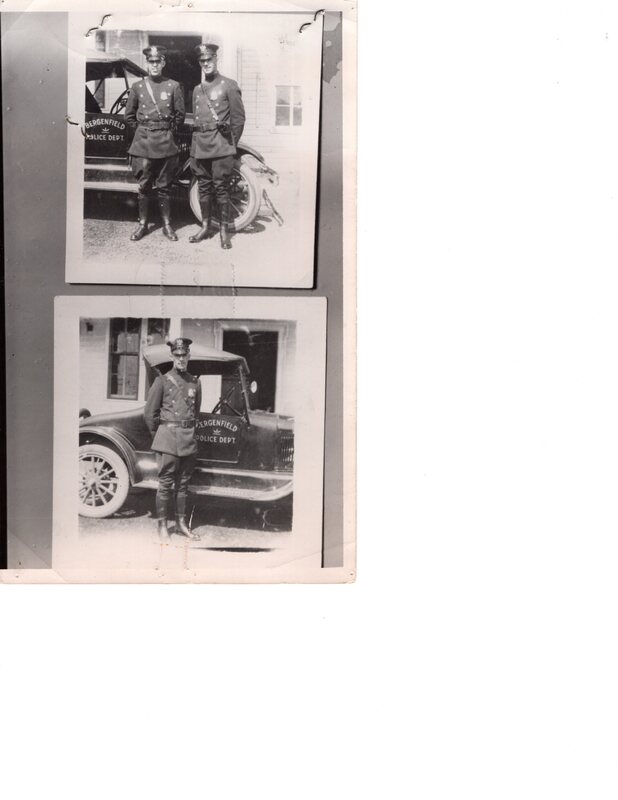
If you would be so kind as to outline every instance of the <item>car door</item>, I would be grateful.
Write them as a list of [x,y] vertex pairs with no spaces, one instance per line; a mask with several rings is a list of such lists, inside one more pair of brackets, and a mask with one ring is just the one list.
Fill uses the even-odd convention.
[[[128,144],[126,138],[126,127],[124,119],[124,111],[130,83],[140,78],[136,75],[128,75],[121,64],[111,64],[99,68],[96,76],[85,82],[85,154],[88,162],[127,162]],[[90,72],[95,73],[94,66]]]
[[200,377],[202,404],[196,428],[196,437],[198,444],[198,458],[205,462],[223,464],[236,464],[240,461],[247,434],[247,424],[239,379],[236,369],[224,374],[207,374]]
[[127,161],[126,127],[123,114],[117,114],[86,112],[85,117],[86,158]]
[[246,420],[236,415],[206,413],[201,412],[196,427],[196,438],[198,445],[198,458],[203,462],[235,465],[240,461],[244,443],[246,439],[247,427]]

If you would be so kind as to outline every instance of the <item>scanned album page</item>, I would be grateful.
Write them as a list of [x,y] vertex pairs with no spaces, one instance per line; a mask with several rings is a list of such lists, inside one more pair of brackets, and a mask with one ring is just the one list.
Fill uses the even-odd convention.
[[[1,11],[4,168],[5,255],[7,415],[7,528],[0,555],[0,580],[7,582],[192,582],[229,583],[350,582],[355,580],[355,376],[356,20],[354,4],[338,0],[319,8],[296,2],[124,2],[94,3],[6,0]],[[189,418],[179,417],[195,447],[195,462],[174,461],[173,475],[156,448],[146,406],[175,366],[175,342],[187,343],[187,374]],[[140,136],[167,142],[165,153],[130,154],[135,126],[126,119],[128,102],[135,103]],[[232,157],[196,153],[196,142],[203,133],[231,141]],[[209,83],[199,56],[206,50],[217,57],[217,85]],[[224,118],[233,105],[243,131],[232,140]],[[197,105],[206,96],[211,124]],[[203,224],[204,208],[211,209],[208,225]]]

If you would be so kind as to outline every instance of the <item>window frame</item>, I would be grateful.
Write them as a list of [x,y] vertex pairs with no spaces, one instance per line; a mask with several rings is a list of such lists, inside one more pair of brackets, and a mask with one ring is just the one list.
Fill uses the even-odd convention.
[[[142,342],[143,319],[139,318],[132,318],[112,317],[109,321],[109,331],[108,366],[107,398],[114,400],[125,400],[134,401],[139,399],[140,377],[141,368],[140,361]],[[135,394],[130,394],[125,393],[121,394],[112,393],[113,361],[114,356],[134,356],[137,361],[136,382]],[[113,328],[115,320],[121,320],[126,324],[123,333],[128,334],[127,323],[129,319],[137,319],[139,323],[138,340],[136,352],[129,351],[125,350],[121,352],[113,349],[115,345]]]
[[[302,88],[302,84],[275,84],[274,111],[274,126],[276,130],[292,131],[302,129],[303,125],[303,111]],[[279,124],[277,120],[277,113],[279,108],[285,108],[288,107],[288,120],[287,124]],[[289,90],[290,103],[286,105],[277,102],[279,90],[284,89]],[[294,124],[295,99],[297,92],[300,97],[300,110],[301,120],[299,124]]]

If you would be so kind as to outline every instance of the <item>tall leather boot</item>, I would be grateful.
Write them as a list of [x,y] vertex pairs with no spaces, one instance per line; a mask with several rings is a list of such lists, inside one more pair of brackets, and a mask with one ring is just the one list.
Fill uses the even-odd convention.
[[210,238],[210,234],[209,230],[211,209],[211,200],[209,196],[205,198],[200,198],[200,207],[202,215],[202,220],[201,227],[197,234],[190,236],[188,241],[191,243],[197,243],[206,239]]
[[158,531],[158,536],[161,541],[169,542],[171,539],[167,523],[167,515],[168,507],[167,500],[157,495],[156,500],[156,508]]
[[148,204],[149,200],[148,196],[139,194],[138,197],[138,225],[130,237],[130,241],[139,241],[148,231]]
[[183,535],[194,541],[200,540],[200,536],[196,533],[195,533],[188,527],[185,516],[176,515],[176,520],[175,533]]
[[231,249],[232,246],[229,233],[229,204],[227,200],[223,201],[218,201],[219,216],[220,224],[220,231],[221,245],[222,249]]
[[159,197],[159,206],[163,222],[163,234],[171,241],[178,241],[178,238],[171,225],[171,197]]
[[183,491],[176,494],[176,515],[175,513],[176,524],[174,532],[185,536],[194,541],[199,540],[201,536],[191,531],[187,524],[185,515],[186,509],[186,495]]

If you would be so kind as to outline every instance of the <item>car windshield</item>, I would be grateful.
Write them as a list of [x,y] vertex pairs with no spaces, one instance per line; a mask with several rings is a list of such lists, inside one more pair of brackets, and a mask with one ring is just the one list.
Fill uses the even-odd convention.
[[[200,412],[204,414],[216,414],[246,417],[250,408],[246,388],[246,380],[244,371],[239,365],[239,361],[229,361],[217,362],[197,358],[189,363],[189,371],[200,380],[202,399]],[[154,372],[153,377],[158,373],[165,374],[172,366],[171,362],[166,362],[158,365]]]
[[209,375],[203,375],[199,377],[202,393],[201,413],[209,414],[235,415],[243,416],[245,412],[245,405],[243,399],[242,386],[237,376]]

